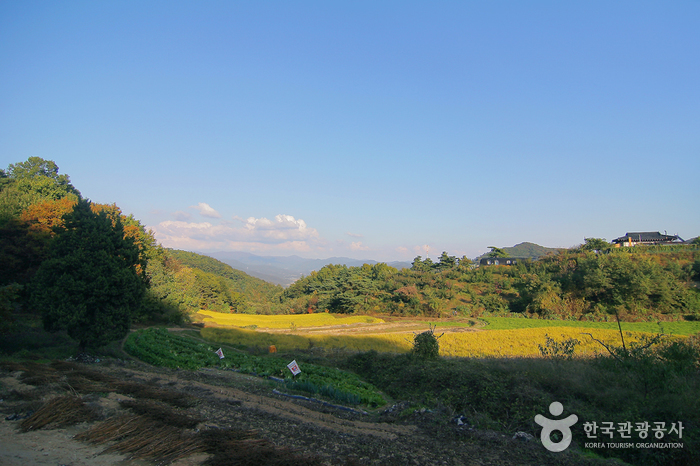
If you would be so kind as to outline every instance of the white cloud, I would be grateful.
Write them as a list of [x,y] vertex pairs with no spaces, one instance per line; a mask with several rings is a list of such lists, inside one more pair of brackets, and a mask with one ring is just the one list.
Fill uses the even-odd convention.
[[201,216],[211,218],[221,218],[221,215],[214,209],[206,203],[201,202],[194,206],[189,207],[198,210]]
[[351,237],[358,238],[362,238],[363,236],[364,235],[352,233],[351,232],[347,232],[346,234]]
[[350,246],[350,249],[354,251],[366,251],[370,249],[369,247],[365,246],[360,242],[352,242]]
[[258,218],[250,217],[244,221],[245,223],[244,227],[251,231],[271,231],[288,232],[290,231],[307,232],[307,224],[301,219],[296,220],[293,216],[287,215],[277,215],[273,221],[266,218]]
[[243,223],[240,227],[230,222],[221,222],[217,224],[209,222],[165,221],[152,228],[157,238],[164,246],[182,249],[195,250],[241,250],[259,252],[320,252],[324,247],[325,243],[320,237],[316,229],[309,228],[304,221],[289,215],[277,215],[274,219],[260,218],[236,219]]

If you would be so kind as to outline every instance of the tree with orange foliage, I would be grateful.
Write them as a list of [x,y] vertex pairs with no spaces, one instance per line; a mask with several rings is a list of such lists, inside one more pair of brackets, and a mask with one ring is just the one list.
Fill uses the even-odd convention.
[[27,224],[29,232],[36,234],[52,235],[56,228],[63,227],[63,216],[73,211],[74,207],[77,202],[77,199],[65,197],[60,199],[43,201],[29,206],[21,213],[19,219]]
[[[34,240],[45,241],[54,236],[64,225],[64,216],[72,212],[78,201],[75,197],[65,197],[60,199],[43,201],[29,206],[21,213],[19,220],[26,225],[28,233],[34,236]],[[121,222],[125,238],[131,238],[139,250],[141,259],[145,261],[145,253],[148,248],[153,246],[156,241],[151,232],[146,230],[133,216],[125,216],[116,204],[98,204],[90,203],[90,210],[98,215],[102,211],[114,226],[117,222]]]

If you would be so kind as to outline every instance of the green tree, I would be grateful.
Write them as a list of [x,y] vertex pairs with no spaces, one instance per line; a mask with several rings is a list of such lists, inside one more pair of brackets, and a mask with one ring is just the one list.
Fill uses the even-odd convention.
[[421,272],[429,271],[430,267],[427,263],[423,262],[422,257],[419,255],[413,260],[411,270]]
[[462,256],[459,260],[458,264],[460,269],[464,270],[468,270],[472,267],[473,261],[465,256]]
[[13,283],[26,284],[46,258],[48,248],[46,238],[30,234],[28,224],[12,218],[9,222],[0,225],[0,286]]
[[0,175],[0,224],[18,216],[27,207],[38,202],[49,200],[54,200],[69,196],[75,199],[80,199],[80,193],[70,182],[69,176],[65,174],[58,174],[58,166],[52,161],[48,161],[38,157],[30,157],[27,161],[9,165],[7,172]]
[[14,319],[13,312],[19,299],[19,295],[22,289],[22,286],[15,283],[10,285],[0,286],[0,336],[4,333],[12,330]]
[[604,251],[610,249],[611,245],[605,239],[599,238],[584,238],[585,243],[581,247],[582,250],[589,251]]
[[447,252],[443,251],[439,259],[437,266],[437,270],[446,270],[454,268],[457,264],[457,260],[455,256],[449,256]]
[[49,331],[66,330],[69,336],[79,342],[80,350],[97,347],[124,337],[128,332],[133,312],[138,308],[145,289],[144,281],[137,271],[137,265],[143,271],[143,265],[139,261],[139,251],[132,238],[125,238],[121,221],[110,219],[106,212],[93,213],[90,201],[80,200],[72,212],[64,216],[64,227],[59,230],[50,247],[49,258],[41,264],[30,285],[31,305],[41,311],[45,329]]
[[492,246],[488,246],[491,250],[492,251],[487,254],[488,257],[500,258],[498,257],[509,257],[509,254],[504,250],[500,248]]
[[2,192],[5,187],[11,183],[11,182],[8,176],[5,172],[4,170],[0,169],[0,192]]

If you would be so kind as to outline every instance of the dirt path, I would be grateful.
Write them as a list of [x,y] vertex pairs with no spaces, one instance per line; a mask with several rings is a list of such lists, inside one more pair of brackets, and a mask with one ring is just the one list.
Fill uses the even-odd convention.
[[148,463],[136,461],[126,461],[124,455],[109,454],[98,455],[105,447],[90,445],[72,440],[74,435],[87,429],[87,425],[80,425],[59,429],[34,431],[18,434],[17,423],[4,420],[0,422],[0,465],[7,466],[53,466],[60,465],[83,466],[106,466],[119,464],[125,466],[144,466]]

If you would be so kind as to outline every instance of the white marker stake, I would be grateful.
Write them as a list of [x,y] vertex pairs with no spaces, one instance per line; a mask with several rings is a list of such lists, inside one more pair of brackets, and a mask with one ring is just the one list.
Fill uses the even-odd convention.
[[223,353],[222,348],[220,348],[215,352],[219,357],[221,359],[225,358],[224,357]]
[[298,365],[294,359],[292,362],[287,365],[287,366],[294,376],[295,376],[300,373],[301,373],[301,371]]

